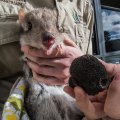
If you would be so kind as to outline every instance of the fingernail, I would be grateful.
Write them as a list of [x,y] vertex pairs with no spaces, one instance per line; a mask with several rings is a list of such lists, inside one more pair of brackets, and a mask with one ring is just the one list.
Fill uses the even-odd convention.
[[24,47],[23,47],[21,47],[21,51],[23,51],[24,53],[25,49]]
[[67,93],[68,93],[68,86],[65,86],[63,90]]

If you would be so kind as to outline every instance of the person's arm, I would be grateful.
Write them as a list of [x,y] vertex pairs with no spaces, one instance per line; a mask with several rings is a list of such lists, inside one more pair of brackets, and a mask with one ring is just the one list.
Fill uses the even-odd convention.
[[31,49],[30,47],[26,46],[22,47],[21,49],[25,54],[25,56],[29,59],[27,63],[32,70],[33,71],[33,75],[34,79],[39,80],[37,81],[42,82],[46,84],[53,85],[62,85],[67,83],[70,75],[69,72],[69,68],[73,60],[79,56],[83,55],[83,53],[81,51],[73,41],[69,40],[64,40],[64,44],[61,49],[62,49],[62,53],[61,51],[57,51],[57,49],[53,49],[53,51],[49,51],[49,54],[44,53],[44,51],[37,49]]
[[84,113],[87,118],[92,120],[102,118],[106,116],[108,116],[113,119],[120,119],[120,87],[120,64],[109,64],[102,61],[101,61],[102,63],[105,67],[109,75],[112,79],[112,82],[109,87],[108,90],[106,90],[102,92],[97,95],[93,96],[89,96],[85,93],[83,89],[79,87],[76,87],[73,89],[67,86],[64,89],[65,91],[76,99],[76,103],[79,109]]

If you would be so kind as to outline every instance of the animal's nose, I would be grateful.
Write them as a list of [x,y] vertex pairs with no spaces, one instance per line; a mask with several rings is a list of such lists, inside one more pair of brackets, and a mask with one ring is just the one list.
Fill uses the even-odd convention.
[[44,32],[42,35],[42,42],[45,47],[50,48],[52,44],[53,45],[55,41],[55,38],[53,34],[49,32]]

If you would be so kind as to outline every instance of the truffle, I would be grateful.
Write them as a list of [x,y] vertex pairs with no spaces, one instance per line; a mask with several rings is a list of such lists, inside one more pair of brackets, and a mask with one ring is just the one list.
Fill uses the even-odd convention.
[[79,86],[83,88],[86,93],[90,95],[94,95],[97,94],[105,89],[107,89],[109,85],[111,80],[110,79],[106,70],[103,64],[95,57],[91,55],[84,55],[80,57],[79,57],[74,60],[73,61],[70,68],[70,72],[71,76],[69,80],[69,86],[73,87],[74,88],[75,86]]

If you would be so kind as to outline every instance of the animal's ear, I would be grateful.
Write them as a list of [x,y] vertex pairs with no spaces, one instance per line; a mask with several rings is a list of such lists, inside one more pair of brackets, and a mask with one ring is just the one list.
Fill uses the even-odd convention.
[[18,13],[19,21],[20,23],[24,21],[24,16],[25,18],[26,13],[25,9],[20,9]]

